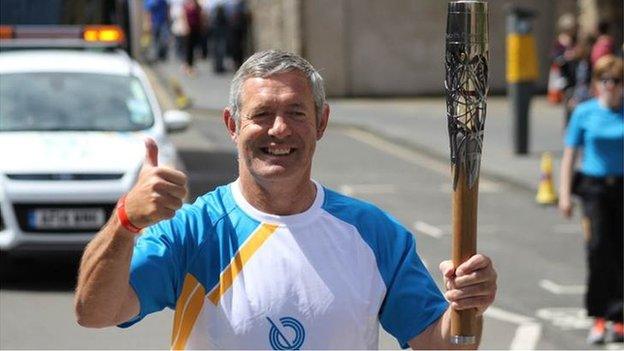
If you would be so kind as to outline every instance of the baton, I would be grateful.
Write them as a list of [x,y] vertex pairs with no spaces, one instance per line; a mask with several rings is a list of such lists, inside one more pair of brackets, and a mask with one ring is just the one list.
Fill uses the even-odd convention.
[[[452,259],[455,268],[476,253],[478,188],[488,87],[488,14],[487,2],[482,1],[451,1],[448,6],[445,60],[446,75],[445,80],[447,116],[450,144],[450,155],[453,180],[452,213],[453,242],[452,249]],[[476,344],[476,309],[469,310],[451,311],[451,344]]]

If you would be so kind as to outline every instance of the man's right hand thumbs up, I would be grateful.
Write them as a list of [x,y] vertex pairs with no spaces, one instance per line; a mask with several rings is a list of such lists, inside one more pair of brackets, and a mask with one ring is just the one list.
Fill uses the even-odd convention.
[[171,168],[162,166],[158,166],[158,147],[155,141],[150,138],[146,138],[145,142],[146,152],[145,160],[139,174],[137,182],[127,195],[125,201],[125,210],[129,221],[135,226],[140,228],[144,228],[165,219],[171,218],[175,215],[175,211],[181,207],[188,192],[186,185],[187,183],[187,176],[181,171]]
[[158,165],[158,147],[156,143],[153,139],[149,137],[145,139],[146,155],[145,161],[144,164],[146,164],[150,166],[157,167]]

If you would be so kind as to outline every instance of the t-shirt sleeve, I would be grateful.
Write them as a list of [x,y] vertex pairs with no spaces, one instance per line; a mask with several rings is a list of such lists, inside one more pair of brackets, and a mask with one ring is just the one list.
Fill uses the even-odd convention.
[[575,148],[583,145],[583,137],[584,132],[582,126],[583,108],[576,108],[573,112],[567,127],[564,142],[566,147],[571,147]]
[[167,307],[174,309],[177,298],[177,287],[182,275],[184,268],[179,255],[183,250],[179,233],[179,228],[175,220],[164,221],[148,228],[138,238],[135,244],[130,269],[130,284],[136,293],[140,304],[140,313],[130,320],[119,325],[119,327],[126,328],[141,320],[148,314],[159,311]]
[[385,250],[389,257],[382,262],[382,275],[387,285],[387,292],[380,313],[380,321],[384,329],[394,336],[403,348],[408,348],[407,342],[424,331],[430,325],[441,317],[448,307],[448,303],[436,285],[430,274],[417,254],[413,235],[397,223],[396,235],[392,235],[394,243],[388,244],[395,247]]

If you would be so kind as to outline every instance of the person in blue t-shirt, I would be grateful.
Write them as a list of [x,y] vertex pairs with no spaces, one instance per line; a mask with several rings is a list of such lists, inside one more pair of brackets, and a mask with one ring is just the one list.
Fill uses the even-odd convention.
[[[588,315],[595,319],[594,324],[589,333],[588,342],[593,344],[602,343],[607,339],[621,342],[624,336],[623,317],[623,203],[624,145],[623,64],[622,59],[614,56],[605,56],[597,61],[592,76],[597,97],[578,105],[572,115],[565,137],[565,146],[561,168],[559,209],[566,218],[571,218],[573,206],[571,193],[580,196],[583,209],[582,223],[586,241],[588,264],[587,289],[585,300]],[[577,156],[582,148],[583,156],[579,173],[573,171]],[[607,329],[608,320],[613,325]]]
[[154,59],[158,61],[166,61],[168,53],[169,27],[169,3],[165,0],[146,0],[144,4],[144,8],[149,14],[154,54],[155,55]]
[[[377,349],[380,324],[399,341],[401,346],[422,349],[476,348],[480,339],[483,313],[494,302],[497,276],[491,260],[486,255],[476,254],[455,268],[450,260],[440,263],[446,293],[442,294],[417,254],[414,236],[390,215],[375,206],[329,190],[311,179],[312,162],[317,142],[323,137],[329,118],[322,77],[306,60],[294,54],[271,50],[254,54],[240,67],[231,84],[230,103],[223,113],[224,126],[238,150],[239,178],[234,182],[201,196],[192,204],[181,205],[186,193],[186,176],[181,172],[158,164],[158,150],[154,140],[146,139],[146,156],[135,186],[121,198],[111,218],[85,249],[80,266],[75,301],[78,324],[88,327],[128,326],[139,321],[148,314],[168,307],[175,310],[171,345],[173,349]],[[474,343],[470,345],[451,344],[451,312],[473,308],[476,316]]]

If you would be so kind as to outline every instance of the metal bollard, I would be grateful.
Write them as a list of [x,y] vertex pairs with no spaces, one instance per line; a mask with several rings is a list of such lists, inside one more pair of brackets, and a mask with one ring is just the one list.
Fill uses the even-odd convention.
[[534,89],[534,85],[539,75],[535,40],[532,34],[532,20],[537,14],[533,11],[525,8],[511,7],[507,13],[507,66],[506,75],[508,86],[508,97],[511,101],[513,117],[513,132],[514,153],[524,155],[528,153],[529,145],[528,141],[529,125],[529,108]]

